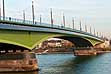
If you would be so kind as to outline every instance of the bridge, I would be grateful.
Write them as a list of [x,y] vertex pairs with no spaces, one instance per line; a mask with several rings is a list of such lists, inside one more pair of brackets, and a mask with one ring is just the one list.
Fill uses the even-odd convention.
[[18,19],[10,17],[2,17],[1,15],[0,20],[0,48],[1,50],[8,49],[8,50],[12,49],[16,50],[19,49],[24,50],[26,49],[31,50],[33,49],[42,42],[50,38],[58,38],[70,41],[71,42],[77,47],[92,47],[96,45],[97,44],[102,43],[105,41],[100,37],[96,36],[87,32],[83,32],[85,31],[69,28],[67,28],[63,26],[54,25],[45,23],[35,22],[30,21],[26,20]]
[[[34,53],[33,52],[29,52],[36,48],[40,43],[50,38],[57,38],[67,40],[73,43],[76,49],[75,48],[74,54],[79,56],[80,55],[89,55],[96,54],[97,51],[96,50],[92,50],[93,48],[91,50],[89,49],[90,48],[86,49],[86,47],[95,47],[94,46],[99,44],[104,43],[104,39],[103,38],[98,36],[94,34],[83,31],[82,32],[81,23],[80,26],[80,30],[74,29],[74,20],[73,23],[73,28],[69,28],[65,27],[65,16],[63,16],[64,27],[59,24],[53,24],[52,12],[52,8],[51,11],[51,24],[39,22],[36,22],[34,19],[34,9],[33,0],[32,3],[32,15],[33,21],[25,20],[25,13],[23,14],[24,18],[23,19],[19,19],[11,17],[6,17],[5,15],[5,11],[4,0],[3,1],[3,16],[0,16],[0,72],[9,71],[29,71],[38,70],[38,66],[37,59]],[[83,49],[85,48],[86,50],[77,50],[77,47],[79,47],[78,49],[82,48]]]

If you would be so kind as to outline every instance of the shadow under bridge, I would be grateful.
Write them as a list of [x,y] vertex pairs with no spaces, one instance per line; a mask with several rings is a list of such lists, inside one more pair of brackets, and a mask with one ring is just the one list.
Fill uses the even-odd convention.
[[75,37],[63,36],[59,36],[54,38],[57,38],[67,40],[71,42],[76,46],[74,47],[92,47],[93,45],[91,42],[83,38],[79,37]]

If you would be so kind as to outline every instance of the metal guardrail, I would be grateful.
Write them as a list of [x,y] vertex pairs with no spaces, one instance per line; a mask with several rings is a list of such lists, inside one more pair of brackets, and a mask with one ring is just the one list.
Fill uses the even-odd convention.
[[0,20],[6,22],[20,23],[25,25],[26,23],[26,25],[35,26],[33,25],[37,26],[48,27],[52,28],[61,29],[65,30],[72,31],[83,34],[95,37],[101,39],[102,39],[102,38],[94,35],[87,32],[81,31],[79,30],[66,27],[53,24],[55,25],[51,26],[53,25],[46,23],[35,22],[33,24],[33,22],[28,20],[18,19],[10,17],[6,17],[0,16]]

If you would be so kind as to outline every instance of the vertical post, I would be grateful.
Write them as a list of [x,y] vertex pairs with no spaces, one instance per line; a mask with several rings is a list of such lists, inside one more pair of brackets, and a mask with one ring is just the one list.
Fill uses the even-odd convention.
[[41,26],[42,19],[40,14],[40,24]]
[[80,20],[80,31],[82,31],[82,27],[81,22]]
[[53,21],[52,12],[52,8],[50,9],[51,21],[51,27],[53,27]]
[[87,32],[87,25],[85,25],[85,32]]
[[102,38],[104,38],[104,35],[102,33]]
[[63,19],[64,29],[65,27],[65,17],[63,12]]
[[74,18],[72,18],[73,30],[75,28],[74,25],[75,25],[74,22]]
[[23,10],[23,21],[25,24],[25,10]]
[[101,31],[99,34],[100,38],[101,36]]
[[97,35],[98,37],[98,33],[97,31]]
[[3,20],[5,20],[5,7],[4,0],[3,1]]
[[94,35],[96,35],[95,31],[95,27],[94,30]]
[[[1,17],[1,5],[0,7],[0,17]],[[0,19],[1,19],[1,18],[0,18]]]
[[1,5],[0,7],[0,21],[1,19]]
[[32,0],[32,12],[33,24],[34,24],[35,20],[34,22],[35,18],[34,9],[34,2]]
[[70,29],[70,25],[69,23],[69,27]]
[[90,25],[90,34],[92,34],[92,30]]

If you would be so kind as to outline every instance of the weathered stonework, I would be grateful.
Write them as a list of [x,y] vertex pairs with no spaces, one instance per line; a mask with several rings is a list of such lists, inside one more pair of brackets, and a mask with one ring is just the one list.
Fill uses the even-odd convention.
[[[29,71],[38,70],[38,63],[36,57],[35,59],[35,54],[30,52],[14,52],[10,53],[1,53],[0,56],[1,60],[0,58],[0,72],[14,71]],[[14,57],[10,57],[11,55],[16,56]],[[5,57],[6,56],[8,57]],[[21,56],[23,57],[20,57]]]

